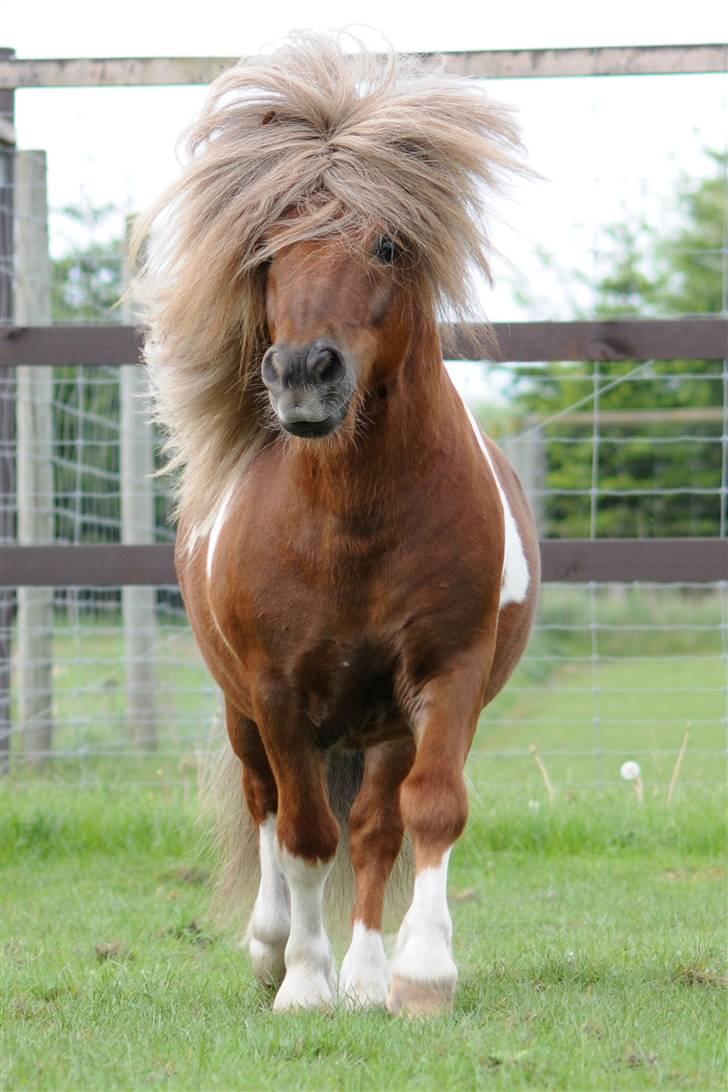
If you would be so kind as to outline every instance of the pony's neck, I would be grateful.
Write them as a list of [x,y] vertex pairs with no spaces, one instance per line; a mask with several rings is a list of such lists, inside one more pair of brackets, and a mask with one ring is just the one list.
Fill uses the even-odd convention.
[[446,448],[448,411],[454,392],[444,367],[438,329],[434,317],[414,327],[401,361],[390,382],[366,395],[360,408],[354,432],[341,437],[341,442],[323,445],[297,444],[293,453],[302,486],[329,510],[367,510],[380,503],[390,489],[401,498],[403,478],[413,486],[427,478],[432,459]]

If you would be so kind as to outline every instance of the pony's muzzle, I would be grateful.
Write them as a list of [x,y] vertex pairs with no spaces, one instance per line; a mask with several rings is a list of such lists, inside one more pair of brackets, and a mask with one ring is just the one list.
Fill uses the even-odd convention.
[[289,433],[306,438],[314,438],[329,435],[336,430],[345,418],[355,386],[352,369],[341,350],[330,341],[319,339],[308,346],[299,347],[276,344],[268,349],[262,360],[261,375],[268,392],[271,404],[282,427]]

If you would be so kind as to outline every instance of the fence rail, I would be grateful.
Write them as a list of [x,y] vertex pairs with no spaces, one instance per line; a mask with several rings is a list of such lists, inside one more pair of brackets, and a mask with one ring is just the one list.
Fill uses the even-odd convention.
[[[708,317],[667,320],[614,320],[598,322],[531,322],[495,324],[492,328],[478,324],[444,324],[441,331],[446,359],[483,359],[483,345],[489,343],[491,359],[505,361],[597,360],[602,361],[697,358],[722,360],[728,353],[728,318]],[[725,540],[678,539],[542,541],[543,578],[547,582],[691,581],[701,583],[728,579],[728,545]],[[161,585],[175,582],[172,547],[164,544],[139,546],[106,544],[77,546],[11,546],[4,549],[0,587],[94,584],[101,586]],[[142,334],[132,326],[8,326],[0,332],[3,360],[8,366],[129,365],[139,360]]]
[[[443,60],[446,70],[454,74],[490,78],[537,78],[711,73],[725,71],[728,66],[728,51],[724,43],[707,44],[484,51],[445,51],[431,54]],[[4,63],[0,80],[0,89],[23,89],[45,87],[154,86],[206,84],[223,69],[238,62],[240,57],[179,57],[12,59]]]
[[[656,583],[694,582],[711,583],[728,580],[728,541],[719,539],[623,539],[579,540],[542,540],[541,553],[544,582],[556,583],[623,583],[637,581]],[[84,545],[4,546],[0,586],[95,586],[170,585],[176,582],[173,557],[174,547],[169,544],[132,545]]]
[[[728,356],[728,319],[717,316],[645,320],[639,319],[598,321],[494,323],[492,327],[482,324],[443,324],[441,331],[445,359],[480,360],[487,358],[504,362],[579,361],[665,360],[690,359],[720,360]],[[81,325],[54,325],[50,326],[9,326],[0,331],[3,364],[14,366],[27,365],[101,365],[134,363],[139,359],[142,335],[133,326]]]
[[[539,700],[515,714],[509,705],[491,712],[491,726],[508,728],[508,742],[491,744],[502,761],[528,756],[533,731],[544,755],[560,755],[577,779],[593,759],[599,783],[604,780],[604,755],[622,755],[640,734],[641,754],[672,755],[690,717],[712,776],[726,710],[724,684],[728,639],[728,541],[725,537],[728,463],[728,374],[672,376],[655,369],[658,378],[722,381],[725,401],[707,408],[605,408],[599,396],[627,379],[655,381],[648,362],[728,359],[728,317],[722,315],[578,322],[525,322],[484,325],[442,325],[443,350],[447,360],[489,360],[511,364],[556,361],[595,362],[571,408],[548,418],[526,418],[522,453],[527,467],[538,468],[544,442],[583,444],[583,436],[544,434],[546,425],[594,422],[592,476],[578,493],[591,499],[592,538],[541,541],[544,587],[539,620],[518,689],[523,700],[534,690]],[[155,766],[165,754],[177,759],[199,743],[201,718],[213,698],[210,681],[196,667],[176,588],[172,543],[155,543],[154,516],[149,537],[125,537],[124,519],[96,511],[82,544],[68,545],[27,536],[16,546],[15,471],[28,447],[15,443],[16,375],[29,387],[55,366],[92,366],[81,384],[101,388],[106,381],[101,366],[136,364],[142,337],[131,325],[47,326],[36,310],[28,315],[20,302],[17,256],[28,245],[16,226],[28,218],[16,200],[22,155],[14,147],[14,90],[57,87],[157,86],[207,83],[238,57],[25,59],[0,49],[0,352],[8,380],[0,404],[0,494],[13,502],[0,507],[0,538],[6,541],[0,562],[0,771],[12,760],[32,764],[51,754],[78,763],[80,783],[93,772],[87,765],[105,755],[134,762],[156,745]],[[657,443],[698,442],[722,447],[723,469],[711,490],[721,504],[720,538],[598,538],[598,499],[616,496],[599,481],[599,452],[606,443],[633,443],[632,438],[604,436],[606,424],[642,426],[683,421],[685,435],[649,436]],[[439,53],[451,73],[492,79],[701,74],[728,72],[728,45],[699,45]],[[44,667],[40,684],[18,671],[17,710],[10,719],[10,643],[13,632],[29,667]],[[113,438],[99,432],[98,446],[128,453],[133,444],[121,417]],[[650,489],[650,495],[685,494],[687,507],[700,491],[691,478],[677,489]],[[46,597],[42,622],[28,612],[14,624],[16,601],[22,610]],[[56,487],[36,490],[39,509],[67,494]],[[545,492],[537,470],[526,483],[537,504]],[[146,596],[147,615],[126,611],[131,596]],[[598,362],[639,362],[608,377]],[[89,545],[121,524],[121,543]],[[135,371],[125,367],[107,381],[122,387]],[[705,434],[688,424],[725,423]],[[555,723],[566,727],[565,737],[549,735]],[[89,474],[107,473],[89,459]],[[57,537],[74,539],[63,523]],[[661,533],[646,513],[644,524]],[[520,722],[527,734],[511,735]],[[45,639],[53,651],[38,653]]]

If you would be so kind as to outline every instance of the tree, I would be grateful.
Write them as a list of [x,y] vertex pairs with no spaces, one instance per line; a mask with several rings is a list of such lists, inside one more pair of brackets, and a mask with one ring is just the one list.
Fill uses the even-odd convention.
[[[63,256],[53,260],[52,307],[53,321],[58,323],[121,322],[118,305],[123,289],[122,269],[124,250],[124,241],[120,233],[109,232],[108,222],[119,215],[112,205],[106,205],[99,208],[64,207],[61,211],[74,240]],[[107,236],[106,241],[99,241],[99,233]]]
[[[537,419],[543,423],[546,466],[545,532],[552,537],[630,537],[716,535],[719,529],[722,446],[722,362],[680,360],[667,362],[565,365],[557,363],[519,370],[512,389],[514,404],[532,427]],[[714,174],[695,185],[683,184],[677,200],[678,224],[674,230],[657,239],[643,222],[626,222],[606,229],[614,254],[613,269],[594,286],[599,317],[705,314],[721,312],[723,284],[721,265],[726,217],[725,154],[711,154]],[[596,409],[596,402],[584,401],[599,388],[598,415],[589,420],[567,411],[579,402],[582,410]],[[663,409],[663,420],[640,421],[637,413]],[[679,410],[705,411],[698,420],[680,419]],[[619,419],[612,411],[630,411],[630,417]],[[552,424],[544,423],[561,414]]]

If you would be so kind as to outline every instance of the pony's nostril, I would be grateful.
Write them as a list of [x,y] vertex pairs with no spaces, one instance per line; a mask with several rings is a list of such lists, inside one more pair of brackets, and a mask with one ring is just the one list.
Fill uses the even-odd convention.
[[316,383],[327,384],[337,381],[344,374],[344,364],[341,354],[332,347],[316,347],[309,353],[308,366],[311,377]]
[[275,349],[271,347],[266,352],[263,357],[261,364],[261,374],[264,384],[269,387],[280,385],[281,381],[281,377],[277,366]]

